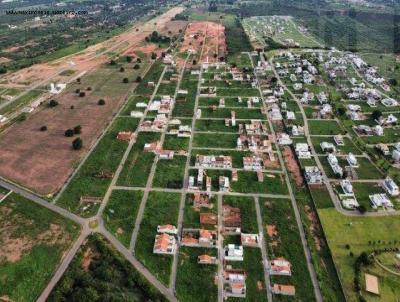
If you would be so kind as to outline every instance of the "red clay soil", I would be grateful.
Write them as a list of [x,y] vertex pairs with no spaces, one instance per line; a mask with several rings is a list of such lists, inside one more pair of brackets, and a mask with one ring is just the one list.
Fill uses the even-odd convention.
[[[225,39],[224,26],[220,24],[215,22],[203,21],[189,23],[186,29],[184,41],[181,47],[181,51],[184,52],[190,49],[195,50],[197,54],[200,54],[203,46],[204,43],[204,48],[202,57],[200,58],[200,62],[217,62],[219,57],[224,57],[226,53],[226,43]],[[217,58],[213,57],[217,54]]]
[[[106,101],[104,106],[97,106],[99,95],[94,96],[90,94],[97,92],[94,86],[93,91],[81,99],[74,93],[68,90],[56,98],[60,105],[54,108],[42,108],[29,115],[26,121],[12,125],[0,135],[0,175],[33,190],[42,195],[52,194],[58,191],[72,172],[77,163],[84,155],[95,140],[100,134],[106,122],[110,120],[113,114],[121,105],[125,97],[125,92],[109,97],[102,97]],[[8,80],[14,78],[15,82],[31,80],[29,81],[36,82],[47,78],[61,67],[68,65],[69,69],[76,70],[73,76],[78,75],[79,71],[95,69],[108,59],[107,55],[97,54],[106,46],[113,46],[120,42],[124,47],[123,51],[142,47],[145,37],[154,30],[162,29],[170,19],[183,10],[179,6],[156,18],[157,27],[153,25],[154,21],[150,21],[140,26],[139,33],[134,29],[97,45],[90,47],[82,53],[47,64],[39,64],[7,76]],[[65,130],[81,124],[83,130],[80,136],[84,143],[84,148],[79,151],[72,150],[71,145],[73,138],[64,137]],[[47,126],[48,130],[44,132],[38,131],[43,124]],[[76,65],[70,65],[69,61],[73,61]],[[75,109],[71,110],[72,105]]]
[[286,166],[289,171],[292,175],[295,181],[297,186],[301,186],[303,183],[303,179],[300,168],[295,158],[292,150],[289,146],[285,146],[283,151],[283,155]]

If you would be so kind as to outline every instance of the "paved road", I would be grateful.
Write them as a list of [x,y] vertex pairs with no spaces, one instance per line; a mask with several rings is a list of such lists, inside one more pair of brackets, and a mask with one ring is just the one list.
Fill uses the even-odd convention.
[[[153,164],[150,171],[146,185],[146,188],[143,195],[140,205],[138,213],[136,218],[134,230],[133,230],[130,243],[130,252],[134,253],[135,246],[137,239],[145,208],[150,190],[151,190],[154,177],[158,161],[158,157],[155,157]],[[190,56],[189,53],[186,58],[179,77],[173,98],[175,101],[178,94],[186,66]],[[154,91],[154,97],[157,92],[159,86],[163,78],[166,69],[165,68],[163,74],[160,78]],[[160,143],[162,147],[163,145],[167,129],[165,129],[161,134]],[[167,120],[170,121],[174,107],[173,105],[168,115]]]
[[56,285],[62,277],[81,246],[83,244],[87,237],[91,232],[86,223],[82,230],[80,235],[66,255],[62,259],[60,264],[50,281],[39,297],[37,302],[45,302],[52,291]]
[[255,207],[256,211],[258,228],[260,237],[260,242],[261,250],[263,261],[263,269],[264,273],[265,285],[267,292],[267,296],[268,302],[272,302],[271,282],[269,272],[267,268],[268,263],[269,263],[268,259],[268,255],[266,247],[266,242],[263,241],[265,240],[263,224],[261,214],[260,206],[259,202],[259,198],[255,197],[254,199],[255,203]]
[[0,178],[0,186],[13,191],[18,194],[34,202],[41,206],[42,206],[67,218],[75,222],[80,225],[84,225],[86,222],[86,220],[70,212],[63,208],[57,206],[30,192],[19,186],[8,181],[4,180]]
[[[314,294],[317,302],[321,302],[323,301],[316,272],[315,271],[312,261],[311,253],[308,246],[300,215],[290,181],[288,174],[279,146],[277,146],[277,152],[279,161],[282,168],[284,172],[288,190],[290,197],[296,220],[306,260],[307,264],[314,290]],[[265,112],[267,112],[267,109],[262,92],[262,90],[259,84],[259,79],[255,71],[254,74],[257,80],[258,86],[262,101]],[[276,134],[274,128],[270,119],[268,119],[269,127],[271,130],[271,132],[276,142]],[[278,76],[272,64],[271,65],[273,72]],[[252,65],[254,71],[254,66],[253,61],[250,56],[249,55]],[[260,59],[264,60],[263,54],[260,54]],[[305,126],[305,131],[308,130]],[[279,77],[276,78],[280,81]],[[304,108],[303,111],[304,114]]]

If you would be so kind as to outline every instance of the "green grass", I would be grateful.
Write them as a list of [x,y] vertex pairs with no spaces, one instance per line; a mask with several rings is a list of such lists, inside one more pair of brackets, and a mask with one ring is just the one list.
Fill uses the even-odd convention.
[[165,138],[164,142],[163,147],[165,150],[186,150],[187,152],[189,145],[189,138],[183,138],[171,135],[167,135]]
[[153,187],[168,188],[179,189],[183,187],[183,182],[186,160],[186,156],[174,156],[174,158],[170,160],[165,160],[161,159],[157,162],[157,166],[153,182]]
[[96,173],[102,171],[110,171],[115,172],[129,143],[115,139],[119,131],[134,131],[138,124],[138,119],[128,118],[117,118],[109,130],[100,141],[94,150],[90,155],[77,173],[73,178],[57,202],[58,205],[83,216],[88,217],[94,214],[99,205],[91,206],[87,211],[82,211],[85,205],[81,205],[79,200],[82,195],[89,195],[99,197],[103,197],[112,179],[100,179],[93,176]]
[[220,148],[236,148],[237,135],[229,134],[195,134],[194,137],[193,142],[193,146],[196,147]]
[[217,88],[217,96],[238,96],[245,97],[256,96],[260,96],[259,90],[256,88]]
[[265,115],[262,114],[260,109],[235,109],[223,108],[219,108],[215,111],[214,111],[210,108],[204,108],[206,109],[202,109],[202,118],[230,118],[231,116],[231,111],[234,111],[236,114],[236,118],[239,119],[265,119]]
[[346,154],[350,152],[357,155],[362,153],[361,152],[354,144],[349,138],[345,137],[343,138],[344,142],[344,146],[337,146],[335,142],[334,141],[333,136],[331,137],[317,137],[313,136],[315,137],[311,137],[311,139],[317,153],[322,153],[322,151],[320,145],[321,142],[326,142],[333,143],[336,148],[337,152],[340,152]]
[[343,134],[343,130],[341,129],[339,125],[336,121],[316,120],[309,120],[308,123],[309,128],[312,135],[332,135]]
[[278,245],[275,247],[271,245],[271,239],[266,235],[266,241],[268,252],[270,258],[283,257],[289,261],[292,266],[292,275],[290,278],[281,276],[272,276],[272,283],[294,284],[296,290],[296,294],[295,298],[278,295],[273,296],[274,301],[315,301],[313,288],[300,238],[299,232],[290,200],[279,200],[267,199],[261,198],[260,202],[263,221],[263,225],[270,224],[275,225],[278,233]]
[[200,150],[194,153],[192,151],[191,164],[193,167],[195,164],[196,159],[196,155],[211,155],[220,156],[218,155],[231,156],[232,158],[232,166],[235,168],[243,168],[243,157],[250,156],[254,154],[249,151],[225,151],[205,150]]
[[152,82],[156,85],[161,75],[164,68],[164,67],[161,62],[162,61],[156,60],[158,61],[154,62],[150,69],[137,87],[136,86],[135,93],[138,94],[146,95],[150,95],[153,93],[154,89],[153,87],[148,87],[148,82]]
[[180,198],[180,194],[157,192],[150,192],[147,202],[135,247],[135,254],[139,260],[146,266],[153,275],[166,285],[168,285],[171,270],[172,260],[172,256],[153,254],[153,247],[158,225],[167,224],[171,224],[176,226],[177,222]]
[[224,204],[239,208],[240,210],[242,222],[241,227],[243,233],[259,233],[256,216],[255,203],[254,198],[250,197],[225,196],[224,196]]
[[148,152],[144,152],[143,149],[145,143],[150,143],[155,141],[160,138],[160,134],[156,133],[152,133],[140,132],[134,145],[129,154],[124,166],[118,179],[116,184],[123,186],[132,186],[145,187],[150,173],[151,168],[154,162],[155,154]]
[[[7,295],[12,301],[36,301],[42,290],[46,286],[52,275],[63,254],[76,237],[79,230],[78,226],[55,213],[34,203],[33,202],[13,193],[0,204],[0,227],[1,231],[0,240],[0,245],[10,244],[10,241],[5,241],[7,237],[16,240],[23,240],[27,245],[28,249],[23,251],[20,259],[15,262],[9,262],[4,259],[0,259],[0,296]],[[48,239],[41,238],[45,232],[49,231],[52,224],[60,228],[59,240],[55,240],[56,236],[53,232],[46,236]],[[56,242],[52,242],[53,238]]]
[[137,109],[136,104],[140,102],[148,103],[149,101],[149,99],[145,97],[141,96],[131,96],[128,101],[126,105],[123,109],[121,113],[121,115],[130,115],[131,111],[144,111],[144,108],[138,108]]
[[135,221],[138,209],[143,195],[143,191],[136,191],[114,190],[111,195],[103,214],[103,218],[107,229],[123,244],[127,247],[129,247],[132,232],[135,225]]
[[197,248],[181,247],[179,253],[179,258],[176,285],[177,296],[180,301],[185,301],[189,302],[194,301],[199,302],[217,301],[217,287],[214,281],[214,276],[217,271],[217,265],[207,265],[197,264],[197,260],[198,256],[205,254],[212,256],[217,256],[216,249]]
[[283,175],[277,174],[270,174],[275,177],[269,177],[266,175],[270,173],[264,173],[264,182],[258,182],[256,172],[250,171],[238,171],[238,182],[231,182],[231,187],[233,191],[243,193],[254,193],[277,194],[286,194],[288,193],[286,184],[284,180]]
[[24,106],[33,101],[40,96],[43,92],[39,90],[31,90],[24,95],[16,99],[12,102],[6,106],[1,109],[0,110],[0,114],[4,115],[4,114],[15,110]]
[[202,225],[200,223],[200,217],[199,212],[204,213],[208,212],[217,213],[217,209],[216,198],[211,196],[210,200],[210,204],[214,206],[210,209],[206,208],[202,208],[200,212],[195,210],[194,211],[193,205],[192,198],[191,194],[190,194],[186,196],[186,198],[184,212],[183,226],[186,228],[201,228]]
[[[353,302],[358,301],[353,288],[354,270],[354,263],[357,256],[365,251],[370,252],[376,249],[399,246],[393,243],[398,241],[398,234],[392,230],[400,229],[400,221],[396,216],[386,217],[348,217],[339,213],[334,209],[322,209],[318,211],[332,254],[334,260],[348,301]],[[349,255],[351,251],[355,256]],[[346,248],[347,243],[351,248]],[[391,301],[389,300],[380,300],[383,301]]]
[[225,126],[225,121],[223,120],[218,120],[203,119],[199,120],[196,120],[195,129],[195,131],[201,131],[222,132],[230,132],[234,133],[238,131],[238,127]]

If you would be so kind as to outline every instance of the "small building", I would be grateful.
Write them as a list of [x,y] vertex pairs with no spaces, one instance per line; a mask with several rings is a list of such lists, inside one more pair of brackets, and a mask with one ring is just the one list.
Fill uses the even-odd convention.
[[158,254],[174,254],[176,250],[176,240],[174,236],[166,233],[162,233],[164,234],[158,234],[156,235],[153,249],[153,253]]
[[347,155],[346,159],[350,166],[350,167],[354,168],[358,168],[359,166],[357,159],[351,152]]
[[232,182],[237,182],[238,180],[238,173],[237,169],[232,169]]
[[122,131],[118,133],[117,138],[118,140],[125,141],[129,141],[133,139],[134,137],[134,133],[130,131]]
[[261,157],[256,156],[252,156],[250,157],[243,157],[243,168],[246,170],[253,170],[257,171],[262,169],[263,163],[263,161]]
[[232,244],[228,244],[224,249],[224,259],[228,261],[243,261],[243,246]]
[[328,153],[336,152],[336,148],[332,143],[326,142],[325,141],[320,143],[320,146],[323,152],[330,152]]
[[274,283],[272,287],[272,293],[275,294],[279,294],[283,295],[294,296],[295,294],[295,287],[292,285],[286,285],[278,284]]
[[209,265],[209,264],[213,265],[218,263],[218,261],[216,257],[204,254],[199,256],[198,255],[198,259],[197,263],[200,264],[204,264]]
[[318,167],[314,166],[307,166],[303,169],[305,170],[305,178],[307,183],[311,185],[316,184],[322,184],[323,180],[322,177],[322,175]]
[[242,246],[257,247],[259,247],[260,242],[260,238],[258,234],[249,234],[241,233],[241,242]]
[[178,232],[177,228],[173,225],[167,224],[165,225],[158,225],[157,228],[157,232],[160,233],[164,233],[172,235],[176,235]]
[[298,158],[303,159],[310,159],[311,157],[311,152],[309,151],[309,147],[307,143],[296,143],[295,147],[295,151],[298,157]]
[[216,225],[218,222],[218,216],[216,214],[207,212],[208,213],[200,213],[200,223],[203,224],[207,224]]
[[201,207],[208,208],[212,208],[212,204],[210,204],[209,199],[209,195],[198,192],[195,192],[192,197],[193,203],[193,207],[198,208],[203,208]]
[[291,263],[283,258],[276,258],[268,263],[267,266],[270,275],[278,275],[291,276]]
[[219,176],[219,190],[222,192],[228,192],[230,189],[230,185],[229,178],[224,176]]
[[373,208],[375,209],[379,207],[390,208],[394,207],[390,200],[385,193],[380,193],[382,194],[377,194],[369,195],[369,198],[371,202]]
[[383,181],[382,185],[385,191],[391,196],[397,196],[400,194],[399,189],[399,188],[395,182],[394,182],[392,178],[388,177],[385,177],[387,178]]

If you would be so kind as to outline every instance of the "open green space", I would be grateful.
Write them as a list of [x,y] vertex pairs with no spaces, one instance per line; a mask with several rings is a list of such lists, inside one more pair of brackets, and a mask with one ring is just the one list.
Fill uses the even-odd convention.
[[213,207],[209,209],[207,208],[203,208],[199,211],[194,209],[193,207],[193,203],[191,194],[187,194],[185,203],[186,202],[184,210],[183,227],[188,228],[201,228],[200,219],[200,213],[212,212],[213,213],[217,214],[217,207],[216,198],[215,196],[211,197],[209,201],[212,206]]
[[166,135],[164,142],[163,147],[165,150],[174,150],[178,151],[179,150],[183,150],[187,151],[189,146],[189,138],[178,137],[173,135]]
[[158,160],[153,182],[153,187],[164,188],[179,189],[183,187],[183,181],[185,169],[186,160],[186,156],[174,156],[174,159],[166,160],[162,159]]
[[214,279],[218,266],[216,265],[209,265],[197,264],[198,256],[206,254],[208,255],[217,257],[217,250],[215,249],[181,247],[179,251],[179,258],[176,285],[177,296],[180,301],[195,302],[200,302],[217,301],[217,286],[214,281]]
[[6,297],[13,301],[35,301],[49,281],[53,273],[65,252],[69,247],[76,237],[79,231],[79,227],[72,222],[49,210],[30,201],[19,195],[13,193],[0,203],[0,249],[1,253],[0,262],[0,297]]
[[237,135],[231,134],[204,134],[198,133],[194,135],[193,143],[193,147],[212,148],[236,148]]
[[[398,247],[398,237],[397,233],[393,231],[400,227],[400,221],[396,216],[384,217],[350,217],[342,215],[333,209],[322,209],[318,210],[319,216],[331,250],[332,254],[334,260],[348,301],[352,302],[358,301],[354,287],[353,278],[354,280],[354,264],[357,257],[363,252],[371,252],[376,249],[380,249]],[[382,301],[395,301],[381,296]],[[368,297],[367,301],[376,301],[368,299]],[[397,285],[396,289],[398,293]]]
[[166,285],[168,285],[171,271],[172,260],[172,256],[155,254],[153,252],[154,241],[157,233],[157,225],[171,224],[176,226],[177,222],[180,198],[180,194],[160,192],[150,192],[147,202],[135,247],[135,254],[139,261],[141,261],[153,275]]
[[151,168],[154,162],[155,155],[150,152],[144,152],[143,150],[145,143],[151,143],[157,141],[160,137],[159,133],[144,132],[140,132],[128,156],[124,166],[118,179],[116,184],[123,186],[130,186],[145,187],[150,173]]
[[225,121],[221,119],[221,120],[200,119],[197,119],[195,125],[195,130],[198,131],[222,132],[230,132],[234,133],[238,132],[238,128],[236,127],[227,126],[225,125]]
[[[261,198],[260,202],[263,224],[275,225],[278,233],[275,238],[271,238],[266,235],[266,244],[268,252],[270,258],[283,257],[291,263],[292,274],[291,277],[279,276],[272,276],[272,282],[282,284],[293,284],[296,289],[296,293],[295,297],[290,297],[279,295],[273,295],[274,301],[315,301],[314,293],[301,241],[296,221],[290,200],[267,199]],[[276,245],[271,244],[275,241]]]
[[240,209],[241,219],[241,232],[246,233],[258,234],[259,232],[257,223],[257,219],[255,207],[255,203],[254,198],[250,197],[226,196],[224,196],[223,200],[223,204],[229,205],[233,207],[236,207]]
[[75,213],[88,217],[94,214],[98,207],[98,204],[90,206],[84,210],[88,205],[80,203],[80,197],[86,195],[103,198],[104,195],[111,181],[111,178],[97,178],[94,174],[105,171],[115,172],[128,145],[126,141],[117,140],[117,134],[121,131],[134,131],[138,124],[138,119],[130,118],[117,118],[108,131],[99,142],[93,151],[72,179],[58,200],[57,204]]
[[332,135],[343,134],[343,130],[342,130],[337,122],[332,120],[326,121],[328,120],[309,120],[308,123],[309,128],[312,135]]
[[203,109],[202,110],[202,118],[230,118],[231,116],[231,112],[234,111],[236,115],[236,119],[264,119],[265,115],[261,113],[261,110],[257,108],[258,109],[239,109],[219,108],[215,111],[212,110],[214,109],[209,108],[205,108]]
[[121,243],[127,247],[129,247],[132,232],[135,225],[135,220],[140,203],[144,193],[141,191],[113,190],[102,216],[104,220],[105,226]]

